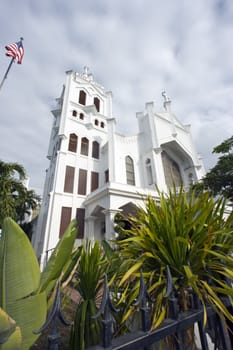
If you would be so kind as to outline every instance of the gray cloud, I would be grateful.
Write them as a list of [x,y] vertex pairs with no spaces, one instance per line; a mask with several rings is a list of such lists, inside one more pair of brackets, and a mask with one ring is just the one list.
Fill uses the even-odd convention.
[[232,43],[233,31],[233,4],[231,0],[198,0],[194,2],[165,0],[161,2],[157,0],[125,0],[68,1],[56,0],[52,2],[46,0],[36,1],[26,0],[22,2],[13,0],[0,2],[0,16],[2,27],[0,43],[0,76],[3,76],[10,59],[4,56],[4,45],[17,40],[22,34],[24,38],[25,54],[23,65],[14,65],[0,94],[0,114],[1,118],[0,139],[0,158],[6,161],[17,161],[24,165],[30,178],[30,186],[41,189],[44,181],[45,169],[48,165],[46,157],[52,120],[50,110],[55,98],[59,96],[65,77],[65,71],[71,69],[80,71],[84,65],[88,65],[97,81],[113,92],[113,108],[119,131],[131,134],[137,132],[135,113],[144,109],[145,102],[154,100],[158,110],[162,109],[161,91],[165,89],[172,100],[173,111],[183,123],[192,125],[193,139],[198,150],[202,155],[207,169],[214,165],[216,157],[211,154],[213,147],[232,134],[233,122],[231,108],[233,73],[232,65],[233,59]]

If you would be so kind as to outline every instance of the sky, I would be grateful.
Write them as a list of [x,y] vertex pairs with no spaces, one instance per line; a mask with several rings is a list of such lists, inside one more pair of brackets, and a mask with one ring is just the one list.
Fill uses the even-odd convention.
[[1,0],[0,5],[0,21],[1,25],[0,46],[0,79],[2,79],[11,60],[5,54],[5,45],[16,42],[22,35],[25,51],[22,65],[14,63],[0,92],[0,159],[7,162],[17,162],[23,165],[30,180],[29,186],[41,194],[45,178],[45,171],[49,164],[46,157],[53,117],[50,112],[61,92],[67,70],[82,72],[84,66],[88,66],[96,81],[113,93],[113,113],[117,123],[117,131],[128,136],[138,133],[136,116],[136,112],[144,111],[145,103],[153,101],[158,112],[163,110],[163,100],[161,93],[164,89],[172,101],[172,111],[183,124],[191,124],[192,136],[197,152],[201,154],[207,171],[216,164],[217,156],[212,154],[213,147],[233,135],[233,0],[227,0],[84,0],[39,0]]

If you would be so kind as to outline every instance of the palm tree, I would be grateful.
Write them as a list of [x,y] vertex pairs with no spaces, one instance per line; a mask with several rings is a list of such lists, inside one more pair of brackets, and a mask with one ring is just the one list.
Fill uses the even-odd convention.
[[21,226],[24,223],[25,219],[25,215],[30,215],[32,211],[33,210],[37,208],[40,202],[40,196],[36,194],[34,190],[27,190],[25,187],[22,192],[19,194],[21,195],[16,198],[16,211],[17,217],[16,215],[17,222],[19,222]]
[[27,190],[24,185],[24,181],[26,178],[26,172],[23,166],[17,163],[7,163],[0,160],[0,227],[2,227],[3,218],[10,217],[20,223],[24,220],[25,214],[27,214],[30,210],[35,208],[38,204],[40,199],[33,190]]
[[24,190],[24,187],[22,182],[26,177],[25,171],[23,167],[17,163],[6,163],[0,160],[0,227],[2,227],[2,222],[5,217],[10,217],[15,218],[16,214],[15,201],[16,196]]

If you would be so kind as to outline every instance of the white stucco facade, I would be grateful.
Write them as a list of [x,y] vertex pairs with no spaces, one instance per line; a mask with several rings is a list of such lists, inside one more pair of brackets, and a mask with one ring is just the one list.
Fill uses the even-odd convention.
[[120,135],[116,131],[116,121],[112,114],[112,94],[95,82],[92,75],[86,70],[81,74],[71,71],[66,72],[66,80],[61,97],[57,100],[57,106],[52,112],[54,118],[49,145],[48,156],[50,164],[47,170],[42,203],[36,234],[33,239],[33,243],[38,255],[43,261],[48,251],[54,248],[62,234],[63,227],[70,219],[77,218],[83,222],[80,228],[79,240],[86,236],[98,239],[114,237],[113,224],[114,215],[129,203],[140,205],[146,195],[150,194],[156,198],[156,184],[160,190],[165,191],[175,182],[178,187],[181,183],[187,186],[203,177],[204,169],[202,161],[196,152],[193,144],[189,126],[182,125],[171,110],[171,102],[163,92],[164,104],[162,111],[157,111],[152,102],[146,103],[144,111],[136,114],[138,125],[138,134],[131,136]]

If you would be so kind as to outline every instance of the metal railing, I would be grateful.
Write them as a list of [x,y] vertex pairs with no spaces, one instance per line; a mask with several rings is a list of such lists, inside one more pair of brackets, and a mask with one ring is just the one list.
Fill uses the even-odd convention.
[[[169,350],[171,349],[166,342],[167,337],[172,336],[173,349],[178,350],[189,350],[194,348],[185,345],[185,339],[188,329],[195,327],[195,336],[198,336],[200,345],[196,349],[208,350],[212,349],[225,350],[233,350],[233,345],[231,342],[231,324],[227,326],[227,322],[224,317],[219,316],[213,308],[207,305],[206,310],[208,322],[205,328],[203,324],[204,314],[203,308],[195,293],[190,289],[190,298],[192,307],[187,312],[180,312],[178,299],[174,292],[171,284],[168,270],[168,286],[167,295],[170,313],[169,317],[165,319],[161,325],[154,330],[151,330],[151,321],[149,304],[151,301],[146,289],[143,278],[141,273],[139,295],[133,306],[140,306],[139,311],[141,314],[141,329],[113,338],[113,319],[111,312],[118,312],[113,306],[111,300],[111,294],[108,288],[107,277],[105,277],[102,300],[100,308],[94,318],[99,318],[102,314],[102,344],[96,345],[88,348],[88,350],[120,350],[157,350],[164,349]],[[60,286],[58,285],[55,299],[50,313],[46,322],[37,333],[43,332],[51,322],[52,324],[52,330],[48,337],[48,350],[58,350],[60,336],[57,324],[59,319],[65,325],[69,325],[62,315],[60,301]],[[229,299],[225,297],[221,299],[225,306],[232,312],[232,306]],[[210,343],[214,344],[210,349]]]

